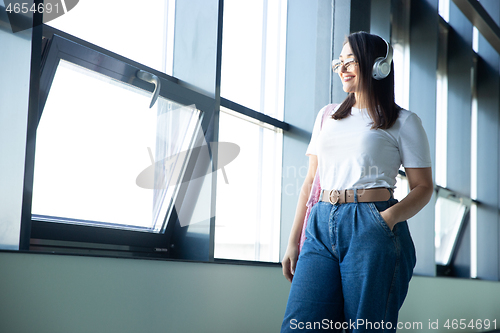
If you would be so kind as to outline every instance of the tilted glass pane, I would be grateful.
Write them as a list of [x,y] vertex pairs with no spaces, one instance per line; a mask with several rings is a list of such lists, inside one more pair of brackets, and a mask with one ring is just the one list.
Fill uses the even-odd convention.
[[[215,258],[279,262],[279,255],[281,180],[282,133],[279,129],[272,130],[251,122],[229,113],[227,109],[222,108],[224,112],[220,113],[220,121],[219,142],[230,142],[236,144],[240,147],[239,155],[231,162],[223,167],[225,175],[218,174],[217,179],[215,250]],[[219,150],[219,157],[224,146],[220,143]]]
[[435,244],[436,250],[435,255],[436,263],[442,265],[448,265],[451,261],[454,249],[457,243],[461,228],[464,222],[465,217],[470,205],[467,200],[450,196],[448,191],[440,189],[436,202],[435,211]]
[[190,149],[194,142],[193,138],[200,127],[200,111],[190,106],[184,106],[160,97],[153,108],[149,108],[151,93],[112,79],[108,77],[61,60],[54,78],[51,88],[37,131],[37,139],[32,212],[34,216],[60,222],[89,224],[102,226],[158,232],[162,230],[164,219],[172,209],[172,201],[184,172]]

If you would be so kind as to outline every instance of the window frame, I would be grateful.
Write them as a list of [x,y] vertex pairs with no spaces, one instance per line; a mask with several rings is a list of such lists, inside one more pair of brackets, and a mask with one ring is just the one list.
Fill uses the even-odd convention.
[[[131,60],[56,29],[47,25],[43,25],[43,37],[44,37],[40,83],[39,111],[36,120],[37,124],[43,115],[43,111],[57,67],[59,60],[65,60],[109,77],[132,85],[146,91],[152,91],[153,84],[144,81],[136,78],[135,74],[139,69],[157,76],[161,82],[161,96],[180,104],[189,105],[195,104],[197,108],[203,112],[201,126],[204,136],[210,137],[210,127],[214,120],[215,106],[215,100],[185,86],[180,80]],[[30,249],[35,250],[50,251],[73,252],[77,249],[85,248],[93,252],[112,252],[135,256],[139,255],[143,256],[168,257],[174,230],[179,223],[175,209],[168,218],[164,233],[157,233],[84,225],[48,222],[33,218],[31,220],[31,244]],[[197,160],[196,154],[192,154],[188,162],[184,178],[188,177],[194,170]],[[181,185],[175,201],[178,208],[186,192],[189,182],[185,182]],[[34,159],[34,154],[29,157]]]

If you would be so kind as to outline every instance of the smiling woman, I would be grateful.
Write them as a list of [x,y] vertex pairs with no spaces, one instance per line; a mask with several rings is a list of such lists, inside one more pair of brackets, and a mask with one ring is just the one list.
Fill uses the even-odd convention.
[[[399,310],[405,298],[416,261],[415,251],[406,220],[414,215],[428,203],[433,191],[429,145],[420,120],[416,114],[400,108],[394,101],[394,80],[391,46],[378,36],[360,32],[349,35],[338,59],[333,62],[333,70],[337,73],[348,96],[340,106],[327,105],[318,113],[307,153],[310,159],[309,169],[299,200],[287,250],[283,259],[283,274],[292,284],[281,332],[290,332],[297,328],[293,322],[320,322],[326,318],[334,323],[356,322],[363,319],[373,323],[387,323],[388,331],[395,331]],[[305,206],[315,173],[318,173],[321,186],[319,201],[311,209],[305,233],[306,238],[301,248],[299,238],[305,215]],[[401,164],[405,167],[410,187],[408,194],[400,203],[392,196]]]
[[[343,50],[340,56],[339,64],[337,64],[337,68],[334,67],[334,71],[339,74],[342,82],[344,91],[350,93],[355,93],[362,94],[358,87],[358,77],[359,73],[357,65],[357,61],[353,57],[352,51],[349,43],[344,45]],[[346,61],[342,61],[343,57]],[[341,55],[344,54],[344,56]]]

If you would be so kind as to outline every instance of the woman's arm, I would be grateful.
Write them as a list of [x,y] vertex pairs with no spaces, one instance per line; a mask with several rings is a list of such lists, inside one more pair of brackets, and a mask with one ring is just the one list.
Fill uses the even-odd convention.
[[432,171],[430,167],[427,168],[405,168],[406,175],[410,186],[410,192],[403,200],[380,213],[382,217],[390,227],[391,231],[396,223],[407,220],[419,212],[429,201],[432,195],[434,188],[432,177]]
[[309,166],[308,171],[300,192],[298,201],[294,220],[290,234],[287,249],[282,261],[283,275],[291,282],[294,274],[298,255],[298,245],[307,208],[306,206],[309,196],[312,184],[316,173],[318,162],[316,155],[309,155]]

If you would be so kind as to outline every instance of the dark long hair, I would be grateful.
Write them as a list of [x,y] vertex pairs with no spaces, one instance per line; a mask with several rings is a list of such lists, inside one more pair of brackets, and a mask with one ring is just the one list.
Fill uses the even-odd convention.
[[[391,62],[391,72],[387,77],[381,80],[376,80],[372,78],[372,69],[376,58],[385,56],[387,52],[387,46],[385,42],[381,37],[364,32],[357,32],[349,35],[344,44],[349,43],[355,57],[358,63],[359,71],[358,79],[360,89],[363,93],[362,96],[367,100],[363,101],[373,122],[371,129],[388,129],[394,124],[398,117],[400,108],[395,102],[394,91],[394,66]],[[355,94],[350,92],[339,108],[332,116],[333,119],[339,120],[351,115],[351,108],[356,102]]]

